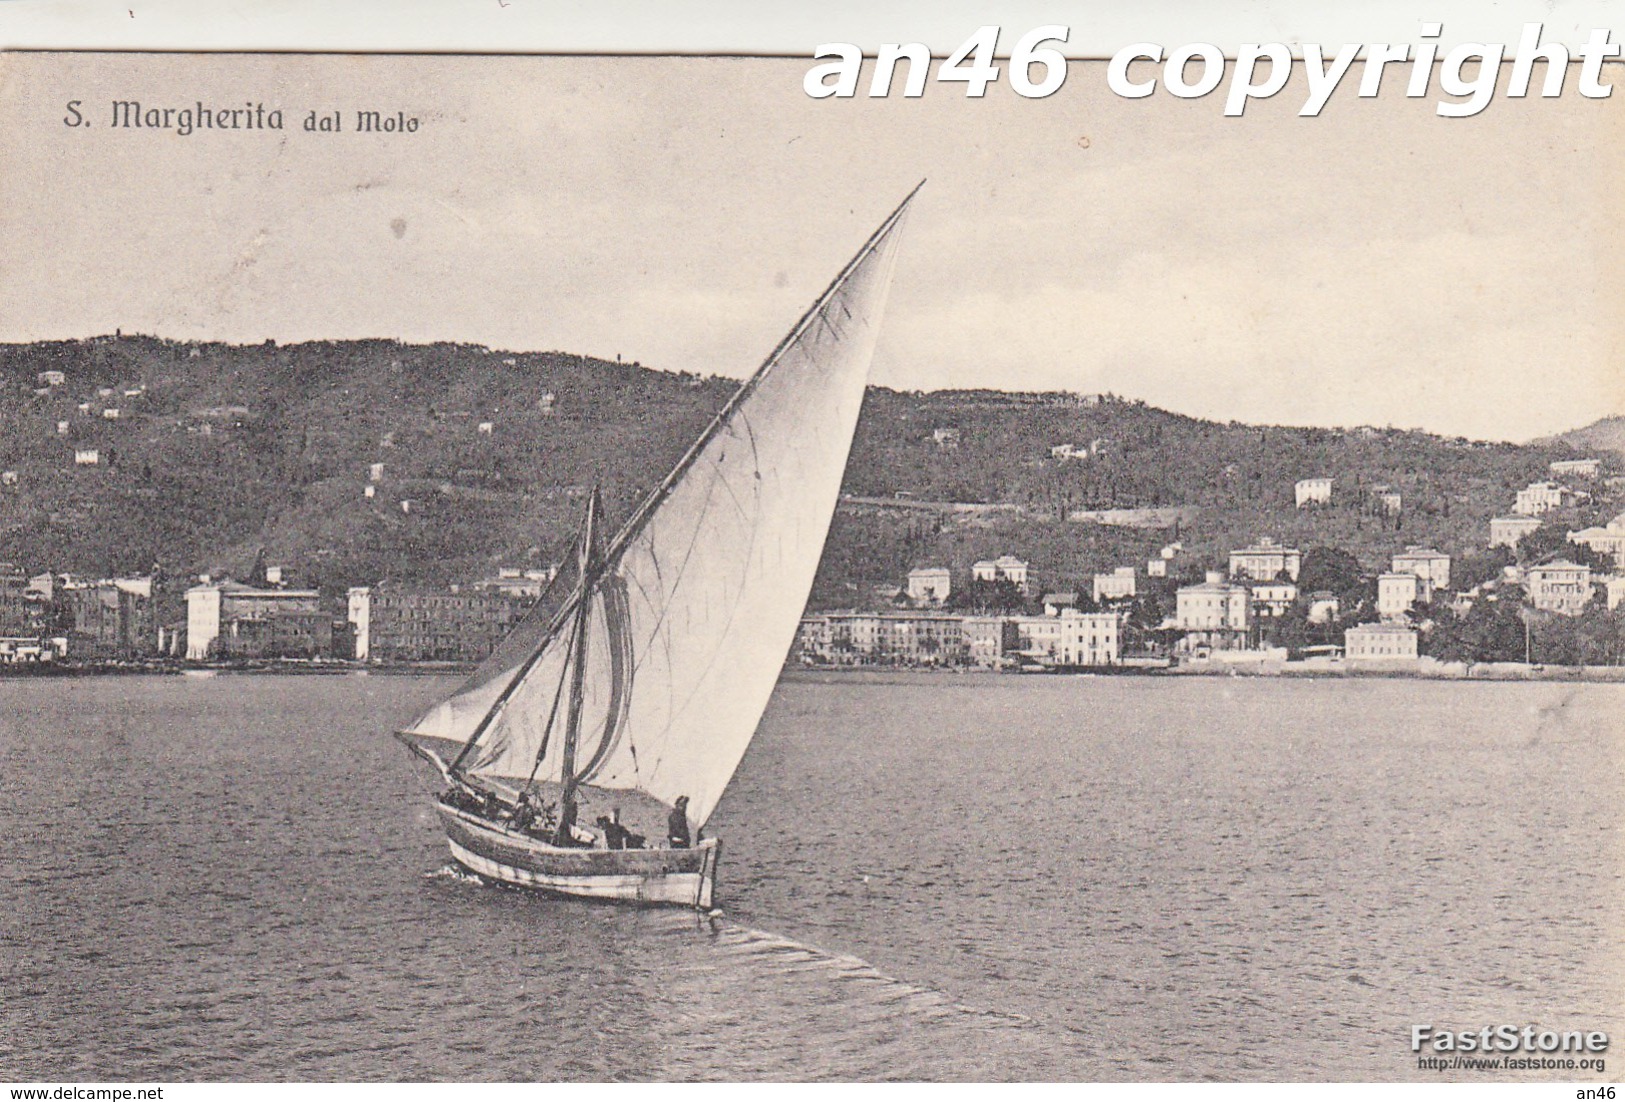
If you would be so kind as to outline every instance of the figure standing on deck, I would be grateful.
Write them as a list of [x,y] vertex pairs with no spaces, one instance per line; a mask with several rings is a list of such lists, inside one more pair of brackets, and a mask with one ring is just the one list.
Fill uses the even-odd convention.
[[690,848],[691,839],[687,815],[688,797],[684,795],[678,797],[668,819],[668,840],[672,848]]

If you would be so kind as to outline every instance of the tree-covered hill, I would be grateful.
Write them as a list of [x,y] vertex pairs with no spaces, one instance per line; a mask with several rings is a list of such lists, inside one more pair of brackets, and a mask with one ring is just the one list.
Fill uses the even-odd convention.
[[[0,486],[0,558],[28,569],[102,575],[160,568],[176,579],[206,571],[244,576],[258,553],[334,595],[348,585],[385,580],[438,583],[482,577],[499,565],[544,565],[569,538],[588,486],[601,486],[612,518],[619,518],[679,457],[736,384],[557,353],[506,353],[463,345],[410,346],[383,340],[238,347],[118,336],[0,347],[0,469],[17,472],[16,484]],[[1012,510],[972,512],[846,508],[837,517],[813,600],[820,607],[866,601],[874,584],[900,584],[909,567],[937,562],[964,574],[973,560],[1011,552],[1031,560],[1044,587],[1073,588],[1094,571],[1139,562],[1176,537],[1188,548],[1181,566],[1192,571],[1263,535],[1302,547],[1342,546],[1373,569],[1405,542],[1426,542],[1456,554],[1485,542],[1489,517],[1508,511],[1517,488],[1544,475],[1550,460],[1585,454],[1571,445],[1486,444],[1389,429],[1303,429],[1209,423],[1118,398],[969,392],[902,393],[870,389],[845,482],[848,494],[905,501],[1011,504]],[[1066,519],[1080,510],[1189,506],[1180,530],[1115,527]],[[1331,505],[1296,509],[1293,483],[1313,475],[1336,480]],[[1397,518],[1374,507],[1373,488],[1387,485],[1403,496]],[[76,454],[95,449],[96,464],[76,464]]]

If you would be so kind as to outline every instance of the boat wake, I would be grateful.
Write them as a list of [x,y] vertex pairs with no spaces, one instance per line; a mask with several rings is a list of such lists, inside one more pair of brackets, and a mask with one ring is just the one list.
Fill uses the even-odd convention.
[[975,1018],[1016,1027],[1036,1027],[1039,1023],[1023,1014],[962,1004],[939,990],[893,977],[858,957],[813,946],[789,938],[734,923],[725,919],[711,919],[714,939],[723,955],[731,960],[767,964],[772,972],[783,976],[802,975],[825,977],[847,988],[852,1001],[927,1018]]

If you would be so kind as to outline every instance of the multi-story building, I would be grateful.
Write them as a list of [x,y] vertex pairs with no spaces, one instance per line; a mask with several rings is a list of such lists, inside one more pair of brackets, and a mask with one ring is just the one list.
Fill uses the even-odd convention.
[[803,618],[797,637],[798,654],[803,662],[843,665],[879,664],[884,665],[956,665],[964,663],[968,655],[967,638],[960,616],[922,611],[913,613],[832,612]]
[[1592,598],[1592,583],[1590,567],[1563,560],[1530,567],[1525,572],[1525,582],[1530,602],[1535,609],[1573,616],[1581,614]]
[[451,587],[446,589],[404,588],[382,585],[374,587],[355,587],[349,591],[348,613],[355,640],[355,657],[373,662],[479,662],[489,655],[525,615],[534,598],[497,589]]
[[1060,635],[1055,656],[1060,665],[1077,667],[1117,665],[1119,661],[1120,616],[1111,612],[1081,613],[1073,609],[1062,610],[1059,617]]
[[1451,557],[1434,549],[1412,545],[1392,557],[1392,570],[1396,573],[1411,573],[1427,581],[1434,590],[1445,590],[1449,588],[1451,567]]
[[0,563],[0,635],[15,636],[23,634],[29,626],[25,598],[25,592],[30,581],[23,571],[11,563]]
[[509,597],[531,600],[538,598],[557,575],[559,567],[556,563],[545,568],[535,569],[500,568],[497,576],[474,582],[472,587],[479,590],[489,590]]
[[1176,591],[1176,613],[1174,626],[1184,633],[1180,646],[1188,651],[1203,645],[1212,649],[1239,649],[1245,646],[1249,624],[1250,596],[1246,587],[1226,581],[1218,571],[1209,571],[1203,583],[1181,587]]
[[1596,526],[1578,531],[1569,531],[1568,542],[1584,545],[1599,554],[1612,556],[1615,567],[1625,568],[1625,512],[1608,521],[1607,526]]
[[1600,460],[1596,458],[1554,461],[1549,464],[1549,470],[1552,475],[1559,477],[1571,477],[1596,478],[1600,471]]
[[1541,521],[1531,516],[1512,516],[1491,518],[1489,543],[1489,547],[1505,546],[1515,548],[1518,542],[1525,536],[1541,527]]
[[1014,616],[1009,619],[1016,632],[1016,650],[1022,657],[1058,663],[1062,637],[1061,617],[1041,616]]
[[918,567],[910,571],[907,578],[907,593],[910,600],[917,604],[932,604],[939,605],[946,601],[951,592],[951,573],[947,567],[933,567]]
[[974,563],[972,567],[972,575],[975,580],[986,581],[1008,580],[1025,589],[1029,579],[1028,562],[1011,555],[1005,555],[995,560],[984,560]]
[[1327,504],[1331,502],[1333,479],[1325,477],[1317,477],[1300,480],[1295,484],[1295,501],[1298,508],[1303,508],[1312,504]]
[[1298,549],[1283,547],[1269,537],[1261,538],[1257,545],[1231,551],[1229,558],[1229,573],[1232,578],[1243,577],[1258,581],[1271,581],[1284,572],[1292,581],[1297,579],[1301,564],[1301,553]]
[[333,621],[320,607],[320,596],[317,590],[255,587],[229,581],[196,585],[187,591],[187,658],[191,660],[314,657],[330,653]]
[[64,576],[53,592],[53,603],[58,610],[58,622],[66,631],[68,657],[75,659],[128,659],[155,655],[158,643],[151,577],[87,580]]
[[1148,577],[1163,578],[1167,577],[1167,560],[1160,557],[1147,560],[1147,571]]
[[1372,505],[1380,513],[1391,516],[1401,514],[1403,501],[1401,493],[1386,485],[1379,485],[1371,488],[1369,492]]
[[1524,516],[1537,516],[1554,509],[1562,508],[1574,503],[1576,496],[1569,488],[1551,481],[1530,483],[1526,488],[1518,491],[1513,509],[1514,513]]
[[1298,598],[1298,588],[1295,583],[1284,581],[1270,581],[1266,582],[1254,582],[1248,587],[1251,594],[1251,614],[1258,619],[1270,619],[1284,616]]
[[1345,631],[1345,657],[1351,661],[1374,660],[1416,659],[1418,655],[1418,634],[1415,629],[1398,624],[1384,623],[1354,625]]
[[989,617],[967,616],[961,621],[968,661],[976,665],[989,668],[1001,665],[1005,655],[1016,648],[1018,644],[1012,625],[1004,617]]
[[1116,567],[1110,574],[1094,574],[1092,591],[1094,602],[1099,603],[1132,599],[1136,594],[1136,572],[1132,566]]
[[1432,590],[1428,580],[1411,572],[1392,572],[1379,575],[1377,582],[1377,612],[1386,621],[1396,622],[1405,620],[1407,612],[1420,602],[1424,603],[1431,600]]
[[1625,599],[1625,575],[1608,577],[1602,580],[1606,597],[1606,606],[1609,611],[1616,610]]

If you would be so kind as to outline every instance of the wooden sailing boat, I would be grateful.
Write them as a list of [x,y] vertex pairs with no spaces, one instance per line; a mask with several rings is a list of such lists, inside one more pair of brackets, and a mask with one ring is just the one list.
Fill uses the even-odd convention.
[[[610,541],[604,543],[597,493],[590,498],[574,556],[535,609],[458,690],[396,735],[436,766],[448,784],[437,805],[455,861],[484,878],[582,896],[712,908],[720,846],[715,838],[697,840],[754,734],[793,639],[835,508],[895,259],[896,236],[913,192],[871,237]],[[620,824],[585,831],[579,821],[612,801],[639,802],[668,816],[675,840],[637,848],[608,848],[620,838]]]

